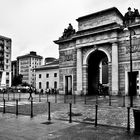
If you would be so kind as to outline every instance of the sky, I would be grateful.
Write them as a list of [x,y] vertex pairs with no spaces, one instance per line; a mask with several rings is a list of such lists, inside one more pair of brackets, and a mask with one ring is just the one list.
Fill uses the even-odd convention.
[[0,0],[0,35],[7,37],[12,39],[12,60],[16,60],[17,57],[22,55],[27,54],[31,51],[36,51],[39,56],[40,54],[44,58],[48,57],[52,57],[59,58],[58,44],[57,46],[53,41],[58,39],[62,34],[65,28],[67,28],[70,22],[77,31],[78,29],[78,24],[76,20],[77,18],[103,10],[108,8],[115,7],[124,15],[127,11],[128,7],[135,8],[140,11],[140,0]]

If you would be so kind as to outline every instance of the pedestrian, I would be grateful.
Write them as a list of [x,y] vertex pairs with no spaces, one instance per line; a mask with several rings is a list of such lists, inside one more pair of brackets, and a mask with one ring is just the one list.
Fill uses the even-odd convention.
[[30,86],[29,90],[28,93],[29,91],[29,96],[28,100],[32,99],[31,100],[33,99],[32,95],[33,91],[31,86]]

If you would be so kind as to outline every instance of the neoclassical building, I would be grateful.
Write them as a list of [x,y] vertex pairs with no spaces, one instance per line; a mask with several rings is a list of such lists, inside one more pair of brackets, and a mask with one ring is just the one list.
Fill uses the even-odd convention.
[[46,90],[49,89],[52,91],[52,89],[58,89],[59,87],[59,61],[57,59],[51,58],[46,58],[45,61],[45,65],[42,65],[35,68],[36,78],[36,89],[37,91],[41,91],[42,88],[43,90],[44,94]]
[[[65,29],[63,35],[59,39],[53,42],[59,45],[59,87],[60,93],[65,94],[81,94],[82,93],[90,95],[90,94],[94,95],[98,93],[99,84],[101,84],[108,87],[110,94],[115,95],[120,94],[128,94],[129,86],[130,59],[130,30],[124,30],[124,17],[117,8],[113,7],[88,15],[82,16],[77,19],[78,25],[78,31],[75,31],[70,23],[68,29]],[[133,23],[128,27],[135,31],[135,39],[132,33],[131,35],[132,55],[133,81],[133,85],[135,90],[133,94],[136,95],[140,94],[140,48],[140,22],[139,17],[134,19]]]

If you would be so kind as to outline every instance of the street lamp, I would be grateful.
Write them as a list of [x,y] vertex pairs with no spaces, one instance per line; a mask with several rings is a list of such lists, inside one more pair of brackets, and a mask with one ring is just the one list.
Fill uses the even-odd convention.
[[129,45],[130,60],[130,67],[129,80],[129,89],[130,103],[130,107],[133,107],[133,93],[132,95],[133,91],[133,72],[132,59],[132,35],[135,35],[135,31],[131,28],[127,28],[129,31],[129,37],[130,45],[129,43],[130,47]]
[[133,75],[132,60],[132,35],[135,35],[135,32],[130,25],[132,25],[133,22],[134,24],[134,18],[135,20],[136,16],[139,16],[134,13],[136,12],[131,11],[131,9],[129,6],[128,11],[125,15],[124,18],[124,23],[125,27],[128,27],[123,29],[126,30],[126,28],[129,32],[129,39],[130,43],[129,46],[130,44],[129,49],[130,53],[129,51],[130,55],[130,66],[129,81],[129,89],[130,103],[130,107],[133,107]]

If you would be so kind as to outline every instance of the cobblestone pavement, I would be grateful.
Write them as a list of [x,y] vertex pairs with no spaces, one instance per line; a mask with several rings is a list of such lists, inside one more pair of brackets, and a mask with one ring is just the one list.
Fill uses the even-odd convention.
[[[127,122],[128,112],[127,108],[121,107],[102,107],[99,106],[98,108],[97,119],[97,123],[99,124],[113,126],[122,127],[127,128]],[[76,122],[91,123],[95,124],[95,107],[92,105],[73,105],[72,108],[72,121]],[[69,116],[69,111],[68,107],[66,108],[62,108],[64,109],[60,111],[56,111],[52,113],[52,117],[56,118],[54,119],[69,121],[70,117]],[[130,127],[133,128],[134,128],[134,124],[133,109],[130,109]]]
[[[56,102],[56,98],[53,94],[53,96],[49,96],[48,100],[51,102],[51,116],[55,118],[53,119],[65,120],[69,121],[69,103],[72,103],[72,119],[73,121],[82,122],[95,123],[95,105],[97,102],[97,98],[95,97],[87,97],[85,105],[85,98],[80,96],[76,96],[75,102],[73,96],[69,96],[64,99],[64,96],[57,96],[57,103],[54,102]],[[127,127],[127,123],[128,111],[127,106],[129,106],[129,99],[127,96],[125,99],[125,106],[124,108],[123,98],[119,97],[112,97],[111,100],[111,106],[109,102],[109,97],[104,97],[100,96],[102,97],[98,97],[98,111],[97,116],[98,124],[102,124],[116,126],[123,127]],[[37,97],[40,97],[37,95],[33,94],[34,100],[35,98],[34,107],[34,114],[36,115],[40,113],[47,112],[47,103],[43,103],[47,101],[45,94],[42,98],[40,102]],[[25,112],[25,115],[30,115],[30,103],[31,102],[27,101],[28,95],[29,94],[23,94],[22,97],[23,97],[27,100],[21,100],[18,104],[20,105],[19,110],[20,114],[22,114],[22,112]],[[5,105],[9,107],[5,109],[10,113],[9,109],[13,110],[12,109],[11,107],[16,105],[15,101],[7,101]],[[130,111],[130,128],[134,128],[133,108],[131,108]],[[134,98],[134,106],[139,105],[139,98]],[[0,102],[0,107],[4,107],[3,106],[3,102]],[[18,100],[18,93],[16,96]],[[13,107],[13,109],[15,113],[15,109]],[[2,108],[0,109],[2,112]],[[29,108],[28,109],[28,110],[25,109]]]
[[[74,102],[71,96],[67,98],[65,103],[63,96],[58,96],[57,104],[55,101],[55,97],[50,95],[49,100],[51,103],[51,119],[52,125],[48,119],[48,113],[47,111],[32,118],[29,116],[20,116],[22,115],[17,116],[13,114],[7,114],[0,113],[0,140],[33,140],[31,139],[38,140],[54,139],[65,140],[87,140],[85,139],[91,140],[95,139],[100,140],[109,140],[107,139],[115,140],[113,139],[121,140],[125,140],[129,139],[134,140],[139,140],[140,138],[139,136],[135,136],[133,132],[134,128],[133,108],[130,108],[130,133],[127,133],[127,121],[129,101],[129,97],[125,99],[125,107],[123,107],[123,102],[122,98],[118,97],[112,99],[111,105],[109,107],[109,97],[99,97],[98,100],[99,105],[98,106],[97,120],[98,125],[95,128],[95,103],[97,103],[96,97],[92,98],[87,96],[87,100],[86,105],[83,97],[76,97],[76,102]],[[72,103],[72,123],[69,123],[69,117],[70,104],[68,103]],[[42,98],[40,103],[38,99],[35,99],[39,102],[35,105],[42,105],[42,103],[47,101],[46,98]],[[139,106],[139,100],[137,97],[134,101],[134,106]]]

